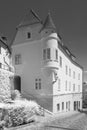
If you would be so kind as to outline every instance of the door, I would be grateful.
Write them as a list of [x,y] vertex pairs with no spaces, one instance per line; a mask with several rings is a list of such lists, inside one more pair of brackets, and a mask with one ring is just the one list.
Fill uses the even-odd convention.
[[14,89],[19,90],[21,93],[21,77],[19,76],[14,76]]
[[74,109],[76,112],[77,109],[77,105],[75,100],[74,102]]

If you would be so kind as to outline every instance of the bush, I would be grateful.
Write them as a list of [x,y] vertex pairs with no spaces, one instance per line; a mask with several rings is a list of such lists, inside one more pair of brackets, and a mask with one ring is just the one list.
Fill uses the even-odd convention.
[[21,99],[23,100],[14,100],[14,103],[12,104],[6,104],[2,106],[3,108],[1,112],[2,113],[1,116],[1,120],[4,120],[5,122],[5,126],[8,127],[17,126],[21,125],[25,123],[29,123],[35,121],[35,116],[37,115],[41,115],[41,109],[39,109],[39,107],[37,103],[33,101],[29,101],[25,99]]
[[13,100],[20,99],[21,98],[21,94],[18,90],[15,90],[11,91],[11,99]]

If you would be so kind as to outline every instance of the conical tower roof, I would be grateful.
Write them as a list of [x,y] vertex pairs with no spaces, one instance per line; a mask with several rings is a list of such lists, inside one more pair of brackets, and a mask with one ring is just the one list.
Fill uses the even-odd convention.
[[37,14],[31,9],[29,13],[25,15],[24,19],[22,21],[17,27],[18,28],[22,26],[33,25],[31,24],[41,23],[41,20]]
[[49,12],[48,14],[42,28],[41,31],[44,29],[52,29],[56,30],[56,28],[54,24],[51,16]]

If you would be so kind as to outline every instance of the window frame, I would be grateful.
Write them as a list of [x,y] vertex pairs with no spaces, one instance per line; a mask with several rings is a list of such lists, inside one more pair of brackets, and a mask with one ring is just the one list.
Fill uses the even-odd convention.
[[58,103],[57,106],[57,111],[60,111],[60,103]]
[[18,65],[22,64],[22,58],[21,54],[15,54],[15,65]]
[[75,82],[73,85],[73,91],[74,93],[76,88],[75,87]]
[[66,75],[68,75],[68,66],[66,64],[65,68],[66,72]]
[[62,67],[62,57],[60,55],[59,59],[60,67]]
[[43,60],[46,60],[46,49],[43,49]]
[[1,49],[2,47],[0,45],[0,55],[1,53]]
[[73,77],[75,80],[75,71],[73,71]]
[[71,68],[69,68],[69,75],[71,78]]
[[58,91],[60,91],[61,87],[61,81],[62,80],[58,79]]
[[57,62],[58,60],[58,50],[56,48],[55,55]]
[[36,90],[40,90],[41,88],[41,84],[42,86],[41,82],[41,78],[36,78],[35,81],[35,88]]
[[47,55],[46,53],[47,57],[47,60],[50,60],[51,58],[51,49],[49,48],[45,49],[47,50]]
[[68,83],[66,79],[65,84],[65,91],[67,91],[67,87]]
[[64,102],[62,102],[62,110],[64,110]]
[[80,72],[78,75],[78,80],[80,80]]

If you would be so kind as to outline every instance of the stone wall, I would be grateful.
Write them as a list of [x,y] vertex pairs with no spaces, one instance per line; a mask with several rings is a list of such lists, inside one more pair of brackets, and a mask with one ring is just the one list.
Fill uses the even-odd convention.
[[10,92],[11,88],[10,78],[9,78],[12,74],[12,72],[6,71],[8,70],[0,69],[0,101],[4,100],[9,99],[11,95],[11,90]]

